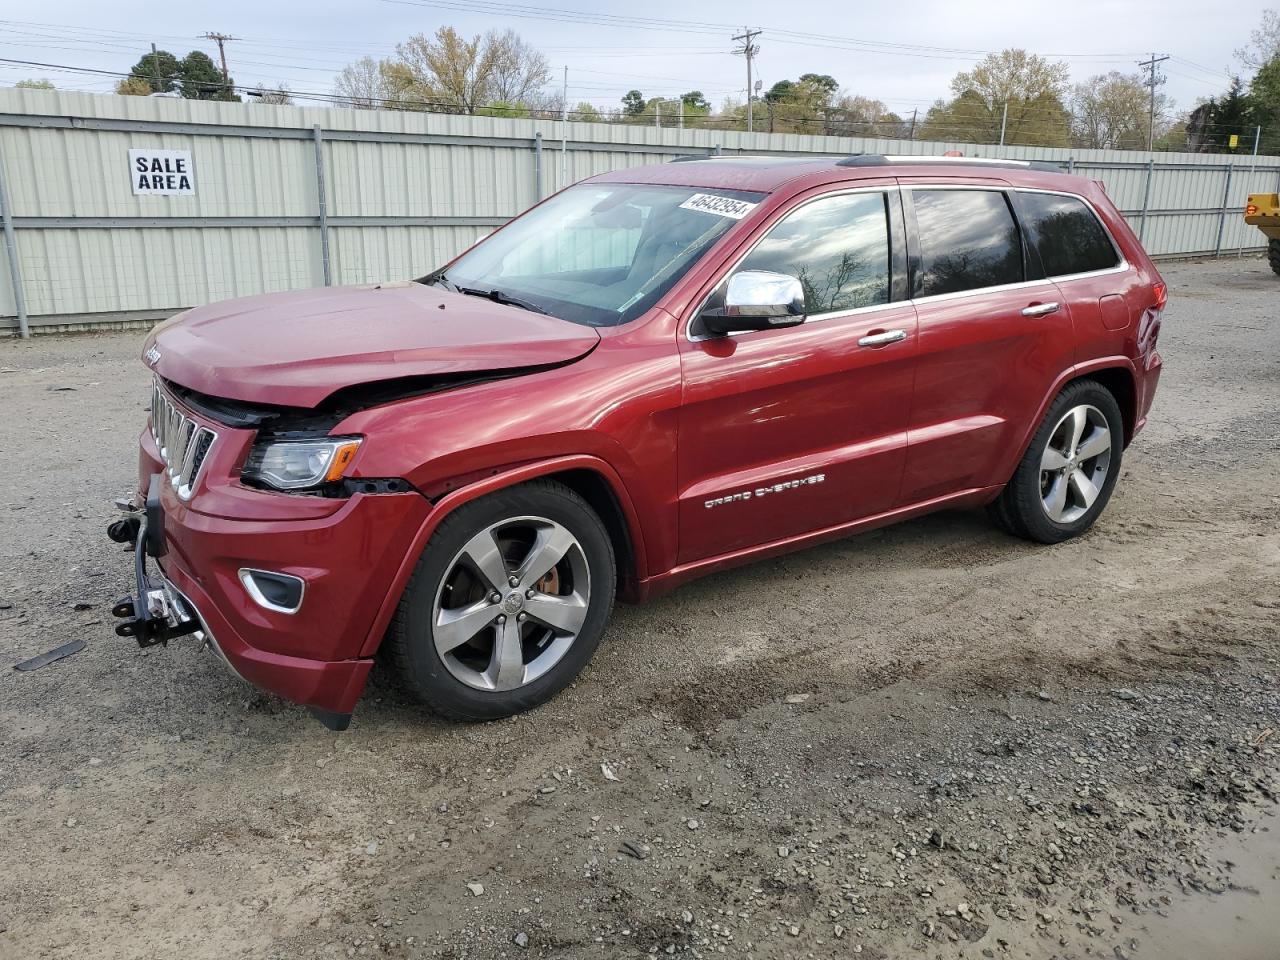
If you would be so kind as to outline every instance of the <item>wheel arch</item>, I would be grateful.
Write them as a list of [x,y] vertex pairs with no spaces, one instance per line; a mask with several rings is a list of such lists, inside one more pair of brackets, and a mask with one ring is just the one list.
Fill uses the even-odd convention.
[[1100,383],[1114,396],[1121,411],[1125,447],[1129,445],[1134,436],[1137,419],[1137,385],[1132,369],[1120,366],[1112,366],[1099,368],[1079,375],[1064,383],[1061,389],[1081,380],[1090,380]]
[[1101,359],[1076,366],[1064,372],[1047,391],[1033,418],[1029,421],[1025,434],[1012,457],[1001,469],[1002,482],[1008,482],[1024,456],[1050,406],[1058,395],[1071,384],[1084,380],[1098,382],[1115,397],[1121,411],[1125,448],[1133,440],[1137,425],[1137,378],[1133,363],[1129,358],[1120,356]]
[[647,574],[643,537],[635,507],[620,476],[606,461],[594,456],[583,455],[562,457],[493,471],[489,476],[454,490],[439,498],[417,532],[390,586],[361,649],[361,657],[373,657],[380,645],[402,595],[427,543],[442,521],[460,507],[484,496],[534,480],[558,480],[583,497],[603,522],[613,544],[618,570],[618,592],[621,599],[637,599],[637,585]]

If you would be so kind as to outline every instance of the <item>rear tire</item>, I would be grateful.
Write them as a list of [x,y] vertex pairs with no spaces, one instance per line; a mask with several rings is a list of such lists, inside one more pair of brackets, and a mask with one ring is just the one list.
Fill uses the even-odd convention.
[[1011,534],[1041,543],[1057,543],[1084,533],[1095,522],[1109,500],[1120,471],[1124,434],[1120,407],[1111,392],[1094,380],[1080,380],[1068,385],[1054,400],[1009,483],[988,510],[997,523]]
[[476,721],[497,719],[528,710],[552,698],[577,677],[597,648],[612,608],[617,577],[613,547],[605,527],[587,503],[571,489],[553,481],[534,481],[480,498],[457,509],[442,522],[425,547],[397,609],[381,652],[407,691],[438,714],[454,719]]
[[1270,266],[1274,273],[1280,276],[1280,239],[1269,239],[1268,246],[1268,258]]

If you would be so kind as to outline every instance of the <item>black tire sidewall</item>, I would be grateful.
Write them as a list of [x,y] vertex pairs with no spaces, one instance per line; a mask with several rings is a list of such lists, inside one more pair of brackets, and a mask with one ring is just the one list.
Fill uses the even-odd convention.
[[[1014,515],[1010,518],[1029,538],[1045,543],[1056,543],[1079,535],[1091,527],[1107,505],[1120,474],[1124,441],[1123,419],[1118,403],[1112,393],[1099,383],[1088,379],[1070,385],[1057,396],[1046,413],[1012,479],[1005,500],[1005,506]],[[1066,411],[1082,404],[1092,405],[1101,411],[1107,422],[1111,435],[1111,456],[1107,476],[1096,500],[1086,513],[1076,520],[1065,524],[1054,521],[1044,511],[1040,488],[1040,461],[1051,434]]]
[[[503,491],[465,505],[449,516],[431,537],[403,598],[393,627],[396,665],[408,690],[442,714],[462,719],[483,720],[505,717],[531,708],[555,696],[576,678],[597,649],[612,608],[616,578],[613,548],[605,527],[584,500],[565,487],[549,483],[533,483]],[[587,615],[574,643],[557,664],[532,683],[511,691],[481,691],[468,686],[451,674],[435,648],[431,628],[436,592],[458,553],[475,533],[494,523],[520,516],[538,516],[560,523],[572,533],[583,549],[591,581]]]

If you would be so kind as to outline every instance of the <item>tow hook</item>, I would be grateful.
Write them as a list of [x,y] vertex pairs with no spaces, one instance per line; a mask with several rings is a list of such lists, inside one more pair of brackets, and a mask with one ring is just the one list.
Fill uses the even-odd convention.
[[112,607],[111,614],[122,621],[115,628],[116,635],[134,638],[141,648],[166,644],[171,639],[197,632],[202,628],[198,618],[186,616],[166,589],[162,578],[158,585],[147,575],[146,560],[148,555],[161,556],[165,553],[163,540],[164,520],[156,474],[152,479],[144,508],[140,511],[130,502],[117,502],[117,506],[126,512],[126,516],[110,524],[107,533],[112,541],[133,545],[136,593],[118,600]]
[[140,647],[144,648],[156,645],[166,645],[169,640],[197,632],[201,628],[198,621],[190,620],[174,624],[171,620],[168,609],[168,602],[162,589],[150,589],[145,593],[146,601],[142,614],[138,613],[138,597],[132,596],[122,598],[111,608],[112,615],[122,620],[115,628],[116,635],[134,638]]

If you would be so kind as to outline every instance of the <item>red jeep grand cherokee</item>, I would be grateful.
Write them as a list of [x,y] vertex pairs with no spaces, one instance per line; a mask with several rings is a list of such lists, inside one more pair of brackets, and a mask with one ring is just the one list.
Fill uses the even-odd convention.
[[143,357],[155,373],[150,425],[141,436],[139,501],[110,532],[135,546],[137,594],[117,604],[118,632],[145,645],[195,633],[248,681],[309,706],[331,728],[345,728],[378,654],[425,704],[453,718],[493,719],[533,707],[565,688],[599,645],[615,596],[637,602],[701,574],[940,509],[986,505],[1009,532],[1048,544],[1083,533],[1103,510],[1119,475],[1122,451],[1144,424],[1162,367],[1156,347],[1167,288],[1099,184],[1020,162],[859,156],[840,159],[714,158],[613,172],[561,191],[421,281],[267,295],[188,310],[153,331]]

